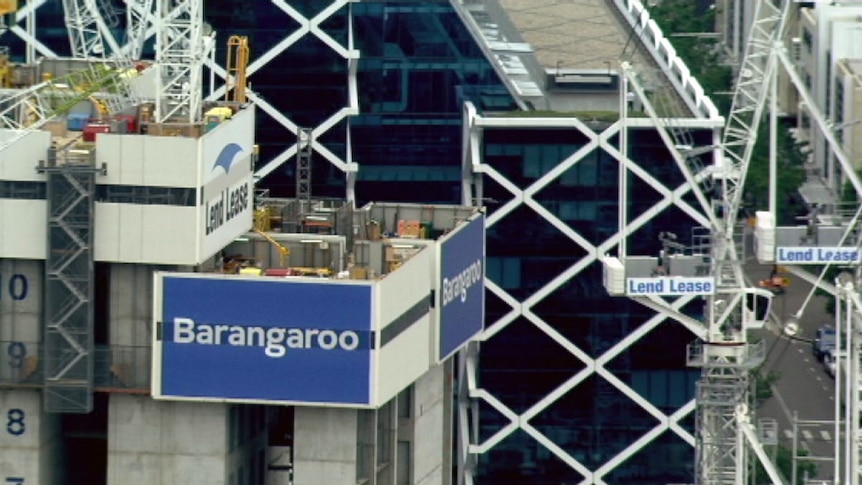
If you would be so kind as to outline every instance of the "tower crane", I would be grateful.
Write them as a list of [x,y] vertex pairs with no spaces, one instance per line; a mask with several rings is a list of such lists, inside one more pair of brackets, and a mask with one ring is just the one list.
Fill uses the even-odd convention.
[[159,67],[158,86],[156,96],[156,121],[160,123],[173,122],[196,123],[201,119],[202,85],[202,70],[205,54],[203,31],[203,0],[156,0],[156,16],[158,23],[156,38],[157,51],[155,56]]
[[[755,2],[754,19],[734,90],[733,101],[720,144],[705,149],[714,152],[716,160],[713,166],[695,171],[680,148],[684,145],[671,121],[658,114],[633,68],[624,63],[625,85],[633,88],[686,180],[702,210],[709,234],[706,239],[708,250],[700,246],[697,256],[709,259],[709,275],[698,294],[705,302],[703,323],[694,319],[656,295],[646,296],[630,294],[626,283],[636,268],[626,266],[624,245],[619,258],[605,257],[605,283],[611,294],[626,295],[638,302],[686,324],[699,337],[687,349],[687,365],[701,369],[701,378],[696,386],[695,481],[696,485],[743,485],[747,483],[748,466],[746,448],[754,451],[774,483],[781,484],[783,480],[766,454],[751,421],[752,413],[749,407],[749,371],[764,361],[765,354],[762,342],[749,343],[748,331],[764,326],[773,294],[765,289],[749,287],[744,278],[740,258],[738,218],[745,179],[770,86],[777,67],[776,46],[780,43],[792,1],[759,0]],[[671,270],[668,276],[654,278],[658,287],[661,278],[697,281],[693,276]],[[701,183],[711,178],[714,183]]]
[[101,13],[96,0],[63,0],[63,5],[68,28],[68,32],[72,56],[78,59],[105,58],[110,54],[106,51],[107,46],[114,55],[118,55],[120,49]]
[[150,18],[152,14],[153,0],[126,0],[126,35],[125,56],[131,59],[140,59],[142,54],[144,44],[149,36],[148,29],[150,22]]

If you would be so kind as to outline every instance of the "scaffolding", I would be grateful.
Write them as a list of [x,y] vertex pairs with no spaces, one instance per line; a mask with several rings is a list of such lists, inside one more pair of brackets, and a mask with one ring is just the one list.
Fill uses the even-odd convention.
[[93,297],[94,293],[93,258],[95,176],[101,171],[95,167],[94,152],[87,151],[51,148],[46,162],[37,169],[46,176],[48,210],[47,249],[45,268],[45,315],[43,328],[44,396],[43,401],[44,411],[51,413],[89,413],[93,408],[94,366],[94,339],[93,330],[94,318]]

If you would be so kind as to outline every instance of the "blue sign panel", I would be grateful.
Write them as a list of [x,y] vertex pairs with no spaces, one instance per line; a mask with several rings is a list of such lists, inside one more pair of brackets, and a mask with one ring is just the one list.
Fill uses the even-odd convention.
[[276,401],[368,405],[371,398],[372,342],[372,287],[367,285],[291,282],[278,279],[251,280],[233,277],[185,277],[173,275],[163,277],[161,327],[161,387],[155,393],[173,397],[249,401]]
[[441,243],[441,272],[439,286],[440,299],[439,303],[440,327],[438,359],[442,360],[457,350],[483,329],[484,320],[485,217],[483,213]]

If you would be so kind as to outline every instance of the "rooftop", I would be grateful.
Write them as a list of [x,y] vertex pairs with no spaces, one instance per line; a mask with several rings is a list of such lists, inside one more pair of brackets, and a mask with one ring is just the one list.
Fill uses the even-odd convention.
[[460,0],[454,3],[459,14],[480,44],[522,109],[571,112],[618,110],[620,65],[624,60],[633,65],[650,89],[669,88],[682,108],[679,113],[688,112],[698,118],[718,118],[717,110],[676,54],[671,44],[650,17],[641,0]]
[[[638,65],[647,62],[637,40],[632,38],[632,29],[622,21],[614,5],[606,0],[498,0],[525,41],[532,46],[539,64],[547,69],[565,68],[584,69],[617,70],[624,55]],[[635,58],[631,59],[633,51]]]

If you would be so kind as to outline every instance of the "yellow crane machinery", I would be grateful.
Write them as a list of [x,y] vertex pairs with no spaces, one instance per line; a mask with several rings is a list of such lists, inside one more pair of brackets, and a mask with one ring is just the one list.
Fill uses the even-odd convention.
[[89,99],[90,101],[98,112],[101,117],[105,117],[109,114],[109,110],[103,101],[99,99],[94,96],[90,96]]
[[9,48],[5,46],[0,46],[0,88],[12,88],[14,83],[14,66],[10,59]]
[[246,102],[247,70],[250,51],[247,37],[234,35],[228,38],[226,68],[227,74],[225,94],[225,100],[235,102],[242,103]]
[[14,14],[18,9],[18,0],[0,0],[0,15],[5,15]]
[[289,248],[286,247],[277,241],[273,238],[267,233],[258,229],[254,228],[253,231],[262,237],[276,248],[279,252],[279,266],[284,269],[287,265],[290,252]]

